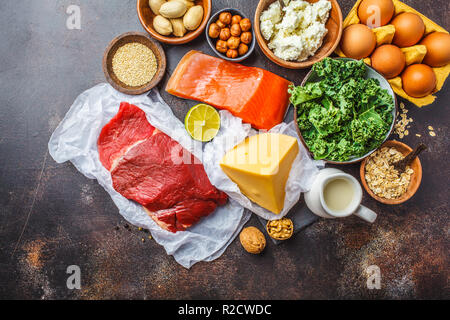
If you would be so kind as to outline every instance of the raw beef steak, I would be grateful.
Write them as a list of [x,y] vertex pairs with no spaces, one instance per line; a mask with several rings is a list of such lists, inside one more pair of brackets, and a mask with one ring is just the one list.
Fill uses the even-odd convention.
[[227,200],[227,195],[214,187],[209,180],[200,161],[169,136],[153,127],[147,120],[144,112],[136,106],[122,102],[118,113],[102,130],[98,140],[98,146],[100,161],[111,173],[114,189],[128,199],[133,200],[144,206],[149,215],[163,228],[172,232],[183,231],[214,211],[217,206],[224,205]]

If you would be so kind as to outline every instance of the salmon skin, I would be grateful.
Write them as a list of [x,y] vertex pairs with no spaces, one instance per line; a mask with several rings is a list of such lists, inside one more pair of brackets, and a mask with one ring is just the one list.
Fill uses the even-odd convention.
[[244,122],[249,123],[256,129],[269,129],[282,122],[289,103],[289,95],[287,91],[291,82],[268,71],[255,67],[249,67],[210,56],[197,51],[190,51],[182,58],[171,77],[166,87],[167,92],[178,97],[200,101],[211,105],[219,109],[227,110],[235,116],[240,117]]

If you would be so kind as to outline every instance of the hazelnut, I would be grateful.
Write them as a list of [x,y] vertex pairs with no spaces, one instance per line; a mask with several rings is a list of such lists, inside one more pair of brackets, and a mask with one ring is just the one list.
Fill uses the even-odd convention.
[[243,18],[239,15],[234,15],[231,20],[231,22],[232,26],[234,24],[239,24],[242,19]]
[[240,241],[242,245],[246,251],[253,254],[257,254],[261,253],[264,249],[266,245],[266,240],[264,234],[260,230],[255,227],[248,227],[244,228],[240,234]]
[[294,226],[292,220],[288,218],[282,218],[278,220],[268,221],[267,226],[266,224],[266,229],[270,237],[271,237],[277,240],[286,240],[290,238],[293,234]]
[[219,16],[219,21],[220,21],[226,25],[229,25],[231,22],[232,17],[231,13],[227,12],[222,12]]
[[233,58],[233,59],[238,57],[238,51],[234,49],[229,49],[226,54],[227,57],[229,58]]
[[221,29],[226,27],[226,24],[223,23],[219,20],[217,20],[216,23],[219,27]]
[[232,36],[227,40],[227,44],[228,48],[233,49],[237,49],[240,43],[240,39],[241,38]]
[[218,40],[216,44],[216,50],[222,53],[226,53],[228,49],[227,44],[227,42],[222,40]]
[[247,18],[240,20],[240,26],[242,30],[243,31],[245,32],[250,30],[252,25],[251,22],[248,18]]
[[231,30],[231,35],[234,36],[240,36],[241,34],[241,29],[239,24],[233,24],[231,27],[230,32]]
[[248,51],[249,49],[247,45],[243,43],[241,43],[238,48],[238,53],[240,56],[245,55]]
[[247,44],[251,43],[252,39],[252,33],[250,32],[243,32],[241,35],[240,39],[243,43]]
[[219,27],[216,23],[212,23],[210,26],[209,31],[209,36],[212,38],[217,38],[219,36],[220,32],[221,31]]
[[224,41],[226,41],[231,37],[231,33],[229,28],[223,28],[220,32],[219,38]]

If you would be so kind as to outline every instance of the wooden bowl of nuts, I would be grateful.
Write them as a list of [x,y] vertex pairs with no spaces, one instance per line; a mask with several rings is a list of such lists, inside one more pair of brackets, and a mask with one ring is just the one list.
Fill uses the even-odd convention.
[[147,34],[140,32],[128,32],[114,38],[106,49],[104,55],[102,65],[106,80],[117,90],[123,93],[131,95],[137,95],[142,94],[150,90],[160,82],[164,75],[166,67],[166,57],[164,51],[159,43],[150,38]]
[[250,20],[239,10],[230,8],[226,8],[215,13],[210,19],[206,27],[206,38],[208,43],[217,56],[229,61],[238,62],[242,61],[248,57],[254,50],[256,41],[255,38],[254,29]]
[[276,240],[286,240],[290,238],[293,234],[294,228],[293,222],[291,219],[287,218],[282,218],[278,220],[276,220],[268,221],[266,225],[266,230],[270,237],[271,237]]
[[374,153],[362,161],[360,168],[360,176],[362,184],[369,195],[376,200],[382,203],[391,205],[400,204],[410,199],[416,192],[421,184],[422,176],[422,168],[420,160],[417,156],[406,169],[404,173],[399,175],[393,168],[392,163],[401,159],[412,151],[410,147],[403,143],[395,140],[388,140]]
[[205,28],[211,13],[211,0],[137,0],[137,10],[139,19],[142,25],[149,34],[154,38],[162,42],[175,45],[187,43],[195,39],[202,33]]

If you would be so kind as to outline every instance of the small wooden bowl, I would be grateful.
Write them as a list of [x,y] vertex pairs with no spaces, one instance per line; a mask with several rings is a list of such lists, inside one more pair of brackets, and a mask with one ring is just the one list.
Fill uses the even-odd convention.
[[[421,183],[422,177],[422,169],[421,162],[417,156],[410,165],[414,172],[411,177],[411,181],[410,182],[407,190],[400,198],[394,199],[388,199],[380,197],[374,194],[367,184],[365,177],[365,167],[367,162],[367,158],[362,161],[360,168],[360,176],[362,184],[364,188],[371,197],[378,201],[382,203],[391,205],[400,204],[408,200],[415,194],[419,187]],[[389,140],[384,143],[381,147],[393,147],[399,151],[405,156],[413,150],[410,147],[403,143],[395,140]]]
[[[268,42],[262,35],[260,29],[260,16],[268,7],[269,5],[278,0],[260,0],[255,13],[255,17],[254,21],[256,38],[259,45],[264,54],[273,62],[283,67],[293,69],[302,69],[307,68],[332,54],[340,42],[343,26],[343,19],[340,7],[336,0],[328,0],[332,3],[332,8],[330,12],[330,16],[326,24],[328,32],[324,39],[322,45],[313,56],[302,62],[288,61],[278,58],[268,47]],[[319,0],[305,0],[311,3],[317,2]]]
[[155,16],[149,5],[149,0],[137,0],[137,11],[139,19],[142,25],[147,32],[154,38],[164,43],[175,45],[184,44],[189,42],[193,40],[199,36],[203,32],[210,17],[211,13],[211,0],[196,0],[194,5],[202,5],[204,12],[203,18],[201,24],[196,30],[187,32],[183,37],[169,36],[164,36],[160,34],[154,29],[153,24],[153,20]]
[[[139,32],[129,32],[121,35],[112,40],[105,51],[102,64],[104,73],[107,81],[117,90],[123,93],[131,95],[137,95],[142,94],[150,90],[158,84],[164,75],[166,67],[166,57],[161,45],[150,38],[147,34]],[[158,64],[156,73],[150,82],[138,87],[133,87],[121,82],[113,72],[112,64],[112,60],[118,48],[128,43],[132,43],[134,42],[140,43],[151,49],[155,55]]]

